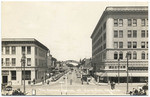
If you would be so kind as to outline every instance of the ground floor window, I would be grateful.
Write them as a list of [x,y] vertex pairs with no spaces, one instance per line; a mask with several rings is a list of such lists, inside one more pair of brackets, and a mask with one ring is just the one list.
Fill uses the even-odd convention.
[[[25,71],[25,80],[31,80],[31,71]],[[24,71],[22,71],[22,80],[24,80]]]
[[16,71],[11,71],[11,80],[16,80]]

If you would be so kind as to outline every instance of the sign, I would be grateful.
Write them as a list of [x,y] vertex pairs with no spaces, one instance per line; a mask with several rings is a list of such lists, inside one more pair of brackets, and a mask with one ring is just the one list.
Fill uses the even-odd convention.
[[12,90],[12,86],[8,86],[4,89],[7,91],[11,91]]
[[2,71],[2,75],[5,76],[9,75],[9,71]]

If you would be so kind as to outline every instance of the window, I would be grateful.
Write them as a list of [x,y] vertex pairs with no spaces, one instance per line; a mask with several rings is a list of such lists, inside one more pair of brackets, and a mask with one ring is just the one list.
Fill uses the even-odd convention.
[[16,54],[16,47],[14,46],[11,47],[12,51],[12,54]]
[[148,58],[148,52],[147,54],[147,60]]
[[128,48],[131,48],[132,45],[131,42],[128,42]]
[[35,66],[37,66],[38,62],[37,64],[37,59],[35,59]]
[[16,71],[11,71],[11,80],[16,80]]
[[119,48],[123,48],[123,42],[119,42]]
[[27,66],[31,66],[31,58],[27,58]]
[[[31,71],[25,71],[25,80],[31,80]],[[24,80],[24,71],[22,71],[22,80]]]
[[6,58],[6,66],[9,66],[10,60],[9,58]]
[[27,46],[27,54],[31,54],[31,46]]
[[148,29],[147,31],[147,38],[148,36]]
[[103,45],[104,49],[106,48],[106,43]]
[[35,47],[35,55],[37,55],[37,47]]
[[141,37],[144,38],[145,38],[145,30],[142,30],[141,33]]
[[145,19],[142,19],[141,22],[141,26],[145,26]]
[[145,42],[141,42],[141,48],[145,48]]
[[1,58],[1,63],[3,67],[3,58]]
[[26,51],[25,46],[22,46],[22,54],[26,52],[24,51]]
[[114,42],[114,48],[118,48],[118,42]]
[[1,50],[2,54],[4,54],[3,47],[3,45],[1,49],[3,50]]
[[128,54],[128,58],[131,59],[132,55],[130,51]]
[[133,26],[137,26],[137,19],[133,19]]
[[119,26],[122,27],[123,25],[123,19],[119,19]]
[[132,20],[130,19],[128,19],[128,26],[132,26]]
[[133,37],[136,38],[137,36],[137,30],[133,30]]
[[133,52],[133,59],[137,59],[137,53],[135,52]]
[[114,54],[114,59],[118,59],[118,53],[116,51]]
[[114,19],[114,25],[115,27],[118,26],[118,19]]
[[132,31],[130,30],[128,30],[128,38],[131,38],[132,36]]
[[147,27],[148,25],[148,18],[147,20]]
[[109,69],[111,69],[111,66],[109,66]]
[[5,46],[7,47],[4,49],[6,49],[5,53],[8,54],[9,54],[9,46]]
[[123,38],[123,30],[119,30],[119,38]]
[[12,58],[12,66],[15,66],[16,64],[16,58]]
[[133,42],[133,48],[137,48],[137,42]]
[[148,47],[148,41],[147,43],[147,49]]
[[123,59],[123,53],[121,51],[119,54],[119,59]]
[[141,59],[145,59],[145,52],[142,52]]
[[118,36],[118,31],[116,30],[114,30],[114,38],[117,38]]

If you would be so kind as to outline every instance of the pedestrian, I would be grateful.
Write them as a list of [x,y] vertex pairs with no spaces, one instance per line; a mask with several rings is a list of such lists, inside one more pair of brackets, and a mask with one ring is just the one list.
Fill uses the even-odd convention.
[[113,89],[115,89],[115,82],[113,82]]
[[33,79],[33,84],[35,84],[35,79]]
[[42,84],[44,84],[44,80],[42,76],[41,80],[42,78]]
[[111,82],[111,88],[113,91],[113,82]]
[[136,96],[137,94],[138,96],[138,90],[136,88],[134,92]]

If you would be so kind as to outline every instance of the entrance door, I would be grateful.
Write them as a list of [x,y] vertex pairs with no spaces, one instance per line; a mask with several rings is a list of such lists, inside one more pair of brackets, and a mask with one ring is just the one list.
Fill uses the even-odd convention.
[[7,83],[8,81],[8,77],[7,76],[3,76],[2,83]]

